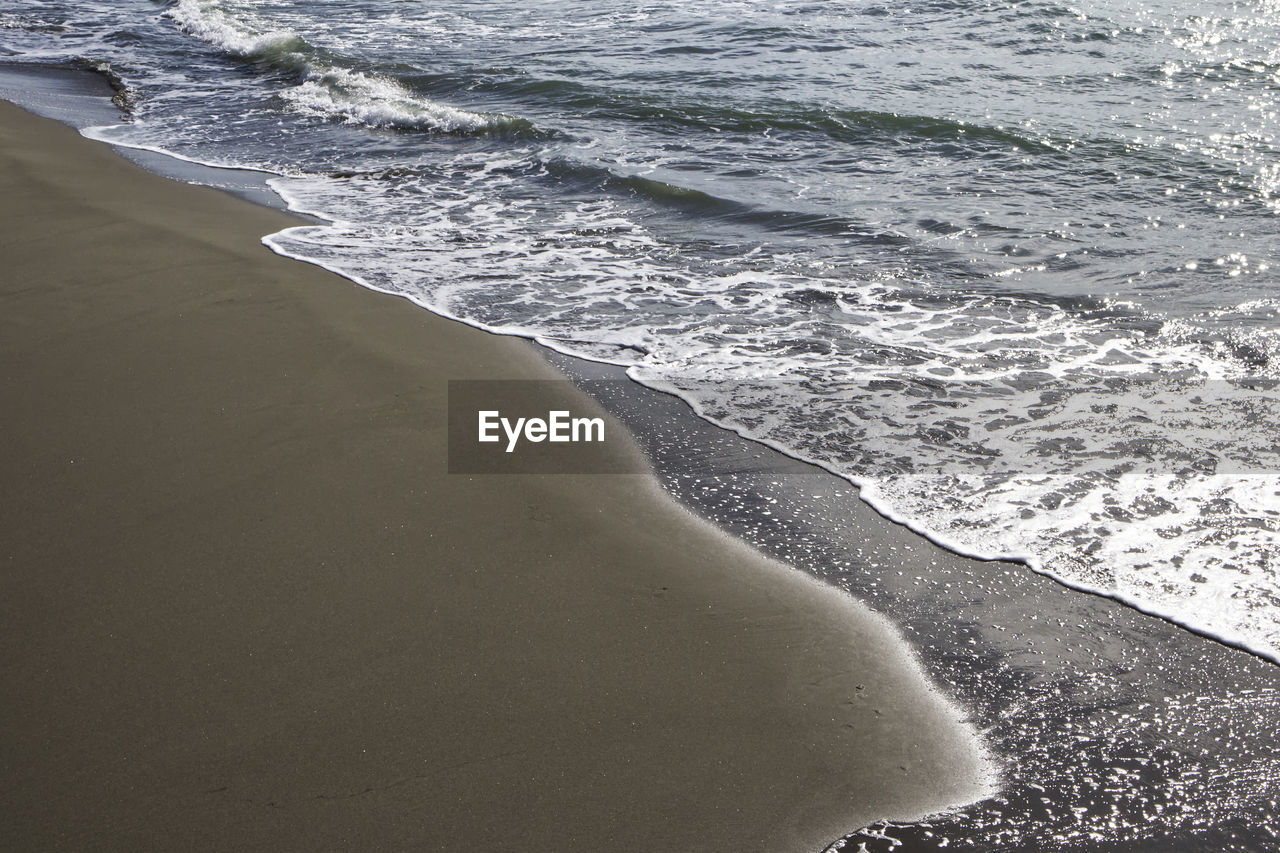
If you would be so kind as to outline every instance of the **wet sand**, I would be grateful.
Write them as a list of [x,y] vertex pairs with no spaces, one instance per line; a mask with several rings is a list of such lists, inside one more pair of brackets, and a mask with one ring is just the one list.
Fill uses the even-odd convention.
[[[446,465],[447,380],[557,378],[528,343],[479,332],[266,250],[258,239],[296,220],[217,191],[157,178],[61,125],[0,103],[0,407],[3,427],[0,646],[7,691],[0,718],[1,848],[13,850],[319,849],[753,851],[811,850],[880,817],[908,818],[974,796],[984,766],[956,712],[930,691],[895,631],[849,597],[754,552],[683,510],[661,492],[630,444],[614,449],[638,473],[617,475],[448,475]],[[587,398],[553,401],[588,410]]]

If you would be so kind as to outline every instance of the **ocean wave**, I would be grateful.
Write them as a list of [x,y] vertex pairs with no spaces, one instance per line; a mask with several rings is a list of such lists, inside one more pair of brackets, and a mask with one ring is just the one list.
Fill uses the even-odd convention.
[[499,129],[520,129],[530,127],[530,123],[513,118],[475,113],[449,106],[416,95],[395,80],[334,67],[322,69],[308,68],[307,79],[281,93],[282,98],[298,112],[306,115],[340,118],[349,123],[362,124],[370,127],[453,132],[474,132]]
[[976,123],[940,116],[919,115],[868,109],[833,109],[819,105],[783,100],[771,100],[740,106],[676,98],[643,90],[630,90],[615,86],[605,87],[568,79],[486,75],[466,82],[469,89],[537,102],[551,101],[593,118],[619,122],[644,122],[664,126],[732,133],[816,134],[838,142],[878,144],[916,144],[957,143],[974,151],[1017,150],[1029,155],[1056,155],[1071,149],[1078,141],[1031,134],[1016,128]]
[[180,0],[165,13],[187,33],[220,49],[229,56],[262,64],[295,77],[297,81],[281,92],[282,101],[299,114],[340,120],[347,123],[402,130],[459,133],[529,129],[531,122],[510,116],[473,112],[443,104],[418,94],[397,79],[346,67],[334,53],[320,49],[295,30],[275,27],[252,12],[250,8],[216,0]]
[[189,34],[217,47],[228,55],[249,59],[263,58],[274,52],[285,50],[300,53],[310,46],[297,32],[273,28],[246,9],[231,10],[227,4],[213,0],[179,0],[164,13]]

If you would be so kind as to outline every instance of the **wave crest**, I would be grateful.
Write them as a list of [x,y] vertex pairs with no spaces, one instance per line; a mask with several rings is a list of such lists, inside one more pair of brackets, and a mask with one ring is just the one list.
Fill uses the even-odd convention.
[[164,14],[179,25],[185,32],[217,47],[229,55],[246,59],[263,58],[272,51],[287,50],[301,52],[310,47],[299,34],[293,31],[271,29],[248,13],[234,14],[213,0],[179,0]]
[[298,112],[309,115],[340,118],[349,123],[409,130],[432,130],[450,132],[473,132],[528,124],[505,116],[485,115],[456,108],[417,96],[397,81],[339,68],[330,68],[320,71],[312,69],[303,82],[282,93],[282,97]]

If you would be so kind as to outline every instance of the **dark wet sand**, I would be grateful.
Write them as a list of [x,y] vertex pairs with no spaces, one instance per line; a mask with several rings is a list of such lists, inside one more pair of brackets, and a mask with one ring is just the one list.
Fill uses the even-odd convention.
[[973,796],[981,763],[955,713],[926,687],[895,633],[850,599],[729,540],[664,497],[648,475],[463,476],[444,470],[447,379],[555,377],[527,343],[485,334],[269,252],[257,239],[295,220],[216,191],[156,178],[63,126],[0,103],[0,408],[1,412],[0,655],[6,693],[0,709],[0,848],[7,850],[237,850],[808,851],[878,817],[908,817]]

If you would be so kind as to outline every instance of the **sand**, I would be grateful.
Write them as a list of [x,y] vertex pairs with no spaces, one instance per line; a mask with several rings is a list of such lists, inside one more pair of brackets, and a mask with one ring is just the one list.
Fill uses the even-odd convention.
[[666,498],[627,445],[615,450],[635,473],[612,475],[449,475],[445,442],[448,379],[556,379],[530,343],[484,334],[314,267],[273,255],[258,239],[297,221],[221,192],[152,176],[64,126],[0,103],[0,479],[0,658],[5,684],[0,716],[0,848],[8,850],[230,850],[812,851],[879,817],[910,817],[976,796],[987,768],[957,712],[927,686],[894,629],[851,599],[728,538]]

